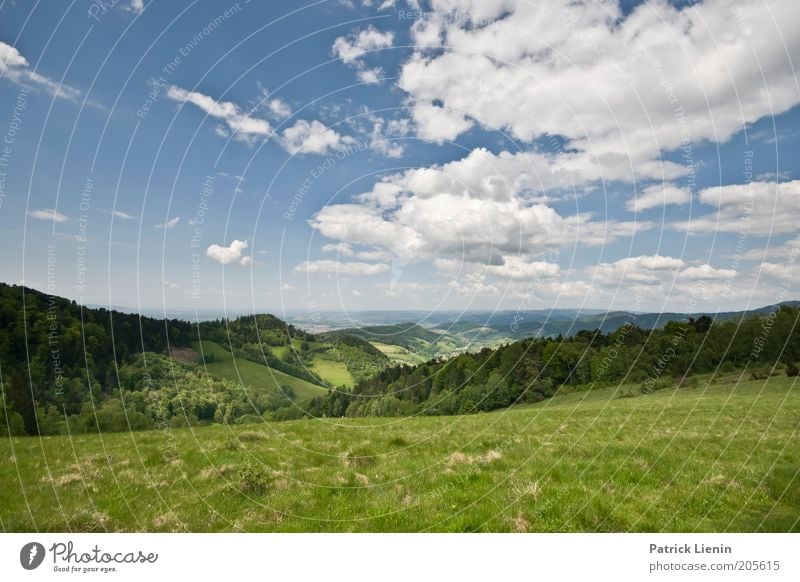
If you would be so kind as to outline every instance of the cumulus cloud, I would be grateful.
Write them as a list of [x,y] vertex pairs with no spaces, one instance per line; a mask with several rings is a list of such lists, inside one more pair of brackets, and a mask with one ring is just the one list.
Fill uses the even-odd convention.
[[348,136],[343,136],[316,120],[309,122],[305,120],[298,120],[293,126],[286,129],[282,134],[281,143],[289,154],[303,154],[310,153],[324,155],[341,148],[344,144],[353,143],[353,139]]
[[357,78],[363,83],[368,85],[372,85],[379,84],[383,75],[383,71],[382,67],[375,67],[369,68],[362,69],[357,72]]
[[280,121],[292,116],[292,110],[289,104],[279,97],[274,97],[267,87],[265,87],[260,83],[258,83],[259,91],[259,95],[257,100],[253,102],[253,109],[263,111],[269,118]]
[[394,138],[405,135],[407,131],[407,125],[401,120],[390,120],[387,122],[384,118],[377,116],[371,116],[372,127],[369,137],[369,142],[370,148],[390,159],[396,159],[402,157],[404,150],[402,144],[397,142]]
[[741,258],[747,260],[757,260],[767,258],[797,257],[800,256],[800,236],[798,236],[785,242],[785,243],[766,248],[752,249],[742,254]]
[[528,280],[557,277],[560,272],[560,268],[557,264],[545,261],[529,261],[518,255],[505,257],[502,264],[498,265],[488,265],[486,268],[486,273],[502,279],[523,280]]
[[596,282],[602,285],[616,285],[622,282],[651,283],[660,281],[665,277],[675,277],[686,263],[682,259],[658,255],[647,256],[627,257],[612,263],[601,263],[589,269],[589,273]]
[[290,117],[292,113],[291,107],[284,101],[279,98],[274,98],[267,101],[267,106],[270,113],[277,119],[284,119]]
[[176,86],[170,86],[167,92],[167,97],[182,104],[190,103],[204,111],[209,116],[223,121],[225,125],[218,133],[226,137],[229,131],[235,140],[252,145],[259,139],[266,139],[273,134],[273,129],[269,121],[254,116],[241,110],[235,103],[215,100],[211,97],[195,91],[189,91]]
[[29,212],[29,215],[34,218],[41,220],[46,220],[61,223],[69,221],[70,218],[54,209],[48,208],[44,209],[38,209]]
[[[445,164],[415,169],[384,179],[375,186],[375,194],[387,195],[392,202],[399,191],[408,190],[425,197],[439,193],[468,193],[474,197],[483,199],[504,200],[522,197],[526,198],[546,196],[555,192],[570,192],[600,181],[632,181],[634,177],[626,160],[612,156],[599,159],[584,153],[574,152],[552,155],[535,152],[502,152],[495,154],[484,148],[476,148],[463,158]],[[638,168],[640,177],[657,178],[659,174],[667,173],[671,176],[681,175],[682,171],[677,165],[665,164],[661,167],[644,165]],[[368,193],[361,198],[370,199],[372,194]],[[393,194],[387,194],[393,184]]]
[[761,271],[770,277],[783,281],[795,282],[800,280],[800,265],[790,262],[784,263],[763,263],[760,267]]
[[680,272],[679,276],[684,279],[697,281],[718,280],[723,280],[730,279],[736,276],[737,272],[731,269],[716,269],[707,264],[689,267]]
[[347,204],[327,205],[311,219],[311,225],[327,238],[352,245],[361,245],[384,250],[405,261],[431,261],[438,258],[455,258],[468,262],[500,264],[503,256],[533,255],[547,248],[572,244],[593,246],[605,244],[653,226],[651,222],[595,221],[591,213],[579,213],[564,217],[541,201],[539,190],[544,182],[548,187],[567,186],[576,175],[596,176],[598,171],[580,163],[557,168],[545,157],[531,154],[494,154],[479,148],[462,159],[439,166],[408,170],[385,178]]
[[[403,64],[398,85],[407,94],[420,137],[433,140],[451,139],[477,124],[503,129],[525,143],[546,135],[563,135],[571,148],[601,156],[609,153],[626,157],[634,164],[658,159],[660,152],[705,140],[722,142],[758,118],[783,112],[799,102],[791,56],[800,53],[800,36],[793,34],[791,22],[800,21],[800,4],[793,0],[741,0],[734,12],[725,0],[708,0],[680,8],[663,1],[641,3],[625,16],[618,2],[579,2],[555,0],[545,7],[529,2],[454,0],[432,0],[430,8],[438,17],[420,20],[412,27],[413,41],[434,48],[421,48]],[[758,33],[746,36],[739,13],[746,15],[746,27]]]
[[338,37],[335,41],[332,48],[334,56],[338,57],[346,64],[352,64],[356,63],[368,52],[390,47],[392,46],[394,37],[394,32],[390,31],[384,32],[379,31],[374,26],[370,25],[368,27],[355,34],[345,37]]
[[243,255],[243,253],[249,246],[247,241],[234,240],[226,247],[217,244],[213,244],[209,246],[206,252],[207,256],[213,260],[223,265],[234,264],[239,264],[243,266],[248,266],[251,262],[251,257],[248,255]]
[[[224,125],[215,127],[216,134],[226,138],[232,135],[234,139],[251,146],[261,139],[268,139],[274,135],[274,129],[268,120],[255,116],[252,111],[245,112],[233,102],[218,101],[201,93],[171,86],[166,93],[169,98],[182,103],[190,103],[201,109],[209,116],[223,121]],[[342,135],[318,121],[298,120],[294,125],[288,128],[277,138],[277,142],[290,154],[317,154],[324,155],[354,141],[352,137]],[[272,117],[281,118],[291,116],[291,110],[287,104],[279,99],[267,99],[263,106]]]
[[334,42],[332,49],[333,55],[339,58],[344,64],[356,67],[358,79],[367,84],[378,84],[383,73],[382,67],[368,68],[363,61],[368,52],[393,47],[394,32],[389,31],[383,33],[370,24],[367,28],[346,37],[338,37]]
[[316,261],[306,261],[296,266],[294,270],[298,273],[306,273],[310,274],[321,273],[334,273],[344,275],[375,275],[387,272],[391,268],[387,264],[356,262],[342,262],[331,260],[318,260]]
[[18,85],[30,86],[44,90],[55,97],[73,101],[77,100],[82,95],[79,90],[51,79],[31,69],[28,60],[14,47],[0,40],[0,76],[7,79],[11,82]]
[[669,183],[652,185],[645,188],[634,197],[626,202],[626,209],[632,212],[638,212],[653,208],[661,208],[671,204],[679,205],[691,202],[691,191],[687,188],[682,188]]
[[795,234],[800,224],[800,179],[789,182],[754,182],[747,184],[728,185],[704,189],[699,193],[698,198],[703,204],[717,208],[717,212],[675,224],[676,228],[693,232],[743,232],[755,235]]

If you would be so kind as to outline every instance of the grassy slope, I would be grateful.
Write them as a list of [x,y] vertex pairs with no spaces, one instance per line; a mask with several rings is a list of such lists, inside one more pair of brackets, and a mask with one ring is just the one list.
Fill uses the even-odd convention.
[[[207,373],[242,383],[250,388],[277,391],[280,385],[288,385],[292,387],[299,401],[327,393],[326,389],[312,384],[306,381],[286,374],[282,372],[242,358],[233,359],[230,352],[215,342],[202,341],[202,351],[207,360],[209,354],[213,354],[215,361],[206,363]],[[196,351],[201,352],[199,341],[192,345]]]
[[[316,373],[323,380],[330,385],[336,387],[342,386],[351,387],[354,385],[354,379],[343,362],[338,362],[330,358],[323,355],[318,355],[314,357],[312,364],[307,368],[312,372]],[[274,346],[270,348],[273,354],[278,358],[283,359],[287,350],[287,346]],[[325,347],[321,342],[308,342],[311,349],[317,349]],[[299,340],[292,340],[296,350],[300,350],[302,342]]]
[[355,383],[352,375],[348,370],[344,362],[336,361],[327,357],[318,355],[314,357],[312,364],[309,369],[317,374],[326,382],[332,386],[339,386],[352,387]]
[[379,342],[371,342],[372,345],[390,358],[393,362],[412,365],[426,361],[426,359],[415,354],[400,346],[388,344],[384,344]]
[[[618,396],[635,392],[633,386],[560,396],[536,405],[474,416],[293,422],[93,436],[0,439],[0,456],[6,469],[0,473],[0,523],[4,530],[343,531],[697,531],[798,531],[800,514],[798,423],[800,416],[799,386],[786,377],[736,383],[734,377],[714,383],[628,398]],[[241,470],[247,463],[258,467],[268,482],[261,492]]]

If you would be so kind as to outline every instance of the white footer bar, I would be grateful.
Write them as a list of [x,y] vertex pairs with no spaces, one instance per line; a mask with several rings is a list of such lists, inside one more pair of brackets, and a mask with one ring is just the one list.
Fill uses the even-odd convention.
[[201,580],[231,580],[230,576],[257,576],[261,580],[309,580],[329,582],[423,581],[558,580],[666,581],[671,580],[752,580],[767,581],[800,580],[800,536],[790,534],[248,534],[0,534],[0,570],[5,580],[177,580],[196,575]]

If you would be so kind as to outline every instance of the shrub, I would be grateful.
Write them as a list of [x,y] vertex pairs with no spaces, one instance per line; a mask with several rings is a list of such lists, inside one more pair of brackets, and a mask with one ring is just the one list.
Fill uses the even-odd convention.
[[198,419],[192,412],[187,414],[180,414],[173,416],[170,420],[170,428],[183,428],[191,426],[196,426],[200,423]]
[[[20,414],[16,412],[10,411],[4,408],[0,408],[0,430],[0,435],[7,436],[19,436],[25,434],[24,420]],[[9,433],[5,433],[7,429]]]
[[241,492],[252,494],[261,494],[267,491],[272,481],[271,476],[263,469],[262,465],[252,461],[248,461],[239,471],[238,476],[238,487]]

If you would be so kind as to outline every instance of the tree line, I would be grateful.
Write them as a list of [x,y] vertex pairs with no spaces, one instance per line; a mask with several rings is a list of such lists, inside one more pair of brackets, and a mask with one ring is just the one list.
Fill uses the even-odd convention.
[[760,378],[780,370],[791,376],[797,375],[800,352],[799,309],[781,306],[763,315],[715,321],[705,316],[667,323],[663,328],[650,330],[628,323],[611,332],[583,330],[571,337],[523,340],[495,349],[486,348],[476,353],[465,353],[448,360],[434,359],[420,365],[391,367],[369,379],[359,382],[352,391],[333,391],[312,401],[308,411],[311,416],[399,416],[416,414],[437,415],[461,414],[492,410],[551,397],[560,390],[612,385],[619,383],[640,383],[642,393],[682,383],[695,374],[748,368],[751,377]]

